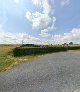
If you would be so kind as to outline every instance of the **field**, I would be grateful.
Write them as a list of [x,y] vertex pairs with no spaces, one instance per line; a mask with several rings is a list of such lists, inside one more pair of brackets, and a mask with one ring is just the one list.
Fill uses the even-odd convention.
[[39,56],[44,55],[42,54],[57,52],[63,51],[74,50],[80,50],[80,45],[69,45],[66,49],[66,47],[61,45],[57,45],[53,46],[55,45],[51,46],[53,45],[49,46],[51,45],[47,45],[44,47],[45,46],[42,47],[35,45],[19,46],[21,45],[0,45],[0,71],[4,71],[11,68],[16,65],[23,62],[28,62],[38,57]]
[[26,60],[26,62],[33,59],[38,57],[36,54],[35,56],[33,55],[24,56],[18,57],[14,57],[12,53],[12,50],[20,45],[0,45],[0,71],[4,71],[11,68],[16,65],[22,62],[25,62]]

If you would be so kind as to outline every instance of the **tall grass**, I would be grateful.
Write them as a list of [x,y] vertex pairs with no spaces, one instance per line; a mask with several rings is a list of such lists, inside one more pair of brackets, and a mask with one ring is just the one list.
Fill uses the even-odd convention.
[[13,53],[13,49],[16,49],[14,48],[21,46],[19,45],[12,45],[14,44],[10,45],[2,44],[0,46],[0,71],[4,71],[11,68],[15,65],[23,62],[27,62],[33,59],[39,57],[37,56],[30,56],[32,55],[28,56],[18,57],[14,57],[12,51]]

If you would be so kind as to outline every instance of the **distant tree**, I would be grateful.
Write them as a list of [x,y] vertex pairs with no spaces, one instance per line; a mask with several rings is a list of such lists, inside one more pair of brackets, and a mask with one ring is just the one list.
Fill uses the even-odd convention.
[[69,45],[73,45],[73,42],[70,42]]
[[62,44],[64,45],[68,44],[66,43]]
[[68,50],[68,44],[66,43],[64,43],[63,46],[67,48],[65,49]]
[[61,45],[66,46],[69,44],[65,43]]

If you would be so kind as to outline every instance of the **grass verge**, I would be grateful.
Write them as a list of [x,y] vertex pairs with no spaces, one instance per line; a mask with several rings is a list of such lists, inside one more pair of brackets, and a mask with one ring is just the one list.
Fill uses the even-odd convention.
[[10,69],[14,66],[20,63],[24,62],[28,62],[38,57],[40,55],[29,55],[27,56],[15,57],[13,55],[12,56],[10,52],[16,47],[18,47],[18,45],[0,45],[0,72],[3,71]]

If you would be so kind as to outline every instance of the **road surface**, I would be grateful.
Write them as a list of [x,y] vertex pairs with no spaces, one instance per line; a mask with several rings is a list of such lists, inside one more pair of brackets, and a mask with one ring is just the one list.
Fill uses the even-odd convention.
[[50,54],[48,54],[39,58],[38,59],[33,61],[33,62],[24,63],[19,65],[12,69],[5,72],[0,73],[0,92],[80,92],[80,51],[71,51],[67,52],[62,52]]

